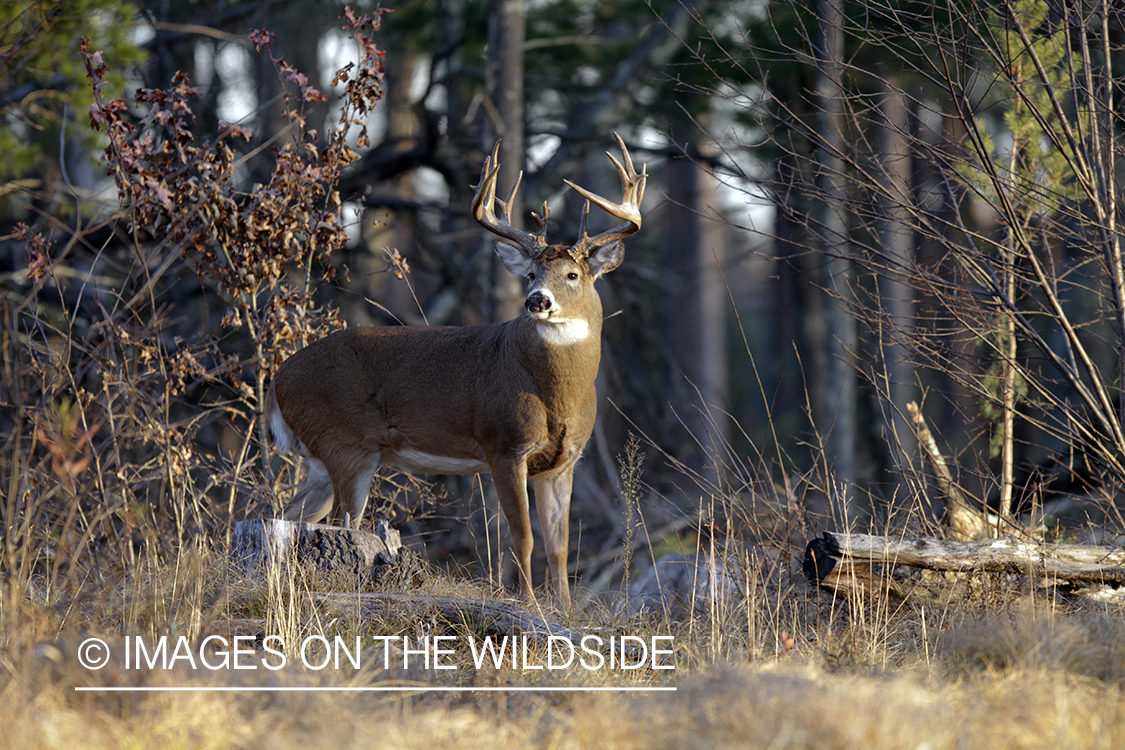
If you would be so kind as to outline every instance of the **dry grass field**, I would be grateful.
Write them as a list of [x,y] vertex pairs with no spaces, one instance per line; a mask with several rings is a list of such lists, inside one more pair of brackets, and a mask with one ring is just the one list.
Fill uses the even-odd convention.
[[[950,582],[948,604],[838,601],[803,582],[791,557],[739,601],[711,602],[681,617],[621,617],[607,603],[587,603],[571,616],[547,611],[548,618],[588,633],[671,637],[673,670],[585,668],[579,663],[557,670],[474,664],[468,640],[484,636],[481,626],[406,607],[376,615],[312,605],[308,593],[340,582],[303,576],[274,586],[246,579],[216,551],[194,551],[162,564],[140,562],[135,570],[96,587],[74,579],[8,581],[0,605],[3,647],[0,651],[0,745],[15,748],[260,748],[319,747],[468,748],[472,747],[643,748],[1115,748],[1125,746],[1125,621],[1118,612],[1090,603],[1050,601],[1020,591],[1005,576]],[[310,650],[304,667],[295,644],[317,635],[363,644],[362,663],[318,666],[322,655]],[[432,572],[409,591],[481,598],[481,585]],[[121,662],[128,639],[146,641],[148,654],[164,635],[168,662],[151,667]],[[411,652],[402,666],[401,635],[415,645],[426,636],[446,638],[441,670]],[[114,657],[96,671],[79,666],[79,647],[87,637],[103,638]],[[197,650],[207,636],[220,635],[228,646],[244,634],[238,670],[223,662],[221,649]],[[112,692],[106,687],[223,688],[227,690]],[[664,692],[554,690],[558,688],[676,688]],[[261,635],[275,634],[271,647],[288,657],[280,670],[280,655],[264,650]],[[527,664],[543,663],[543,650],[532,647]]]

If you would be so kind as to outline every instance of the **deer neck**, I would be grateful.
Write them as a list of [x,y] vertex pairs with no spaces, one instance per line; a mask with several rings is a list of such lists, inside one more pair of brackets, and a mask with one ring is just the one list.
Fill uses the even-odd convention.
[[597,313],[546,321],[538,319],[526,312],[513,321],[520,344],[520,358],[523,365],[532,376],[542,395],[557,393],[561,396],[574,389],[583,391],[593,385],[600,364],[602,318],[599,304]]

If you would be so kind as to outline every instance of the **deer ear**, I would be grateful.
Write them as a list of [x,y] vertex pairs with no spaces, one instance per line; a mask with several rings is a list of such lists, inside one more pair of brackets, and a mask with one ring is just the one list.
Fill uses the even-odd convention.
[[615,270],[622,263],[624,256],[624,247],[622,242],[615,241],[597,249],[586,258],[591,275],[596,279],[601,275]]
[[518,276],[525,277],[531,272],[532,261],[523,250],[515,246],[504,243],[496,242],[494,245],[494,249],[497,255],[506,268],[512,273]]

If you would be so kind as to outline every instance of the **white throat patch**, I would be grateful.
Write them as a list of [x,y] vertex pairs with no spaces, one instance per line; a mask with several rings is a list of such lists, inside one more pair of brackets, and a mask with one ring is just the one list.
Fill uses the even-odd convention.
[[556,319],[538,321],[537,327],[541,336],[547,343],[555,345],[567,345],[581,342],[589,336],[589,322],[583,319]]

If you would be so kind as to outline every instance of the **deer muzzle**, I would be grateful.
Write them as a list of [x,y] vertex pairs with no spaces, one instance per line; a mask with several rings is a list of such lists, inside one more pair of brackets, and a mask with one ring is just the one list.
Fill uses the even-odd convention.
[[526,298],[525,306],[528,311],[533,314],[541,314],[549,312],[553,305],[553,301],[549,295],[539,291],[534,291]]

